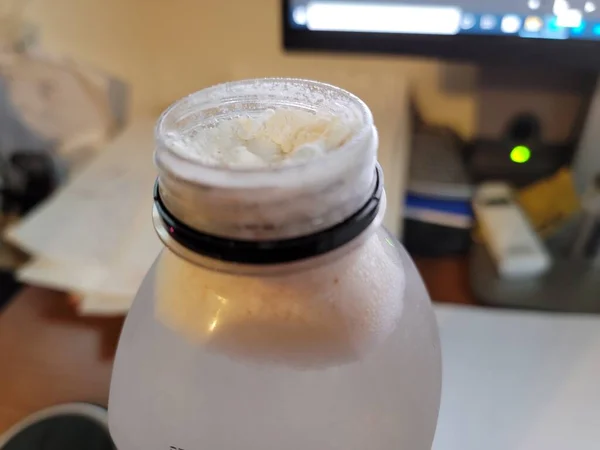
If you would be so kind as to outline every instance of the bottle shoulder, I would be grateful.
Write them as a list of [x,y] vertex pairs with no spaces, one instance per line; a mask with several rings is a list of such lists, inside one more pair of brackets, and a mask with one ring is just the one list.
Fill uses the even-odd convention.
[[157,320],[190,340],[236,356],[273,360],[299,359],[293,363],[312,365],[356,359],[387,338],[394,329],[402,313],[405,279],[402,266],[386,234],[376,233],[357,249],[328,264],[297,272],[290,272],[273,275],[239,275],[213,271],[192,264],[167,251],[162,254],[156,268],[155,285],[155,313]]

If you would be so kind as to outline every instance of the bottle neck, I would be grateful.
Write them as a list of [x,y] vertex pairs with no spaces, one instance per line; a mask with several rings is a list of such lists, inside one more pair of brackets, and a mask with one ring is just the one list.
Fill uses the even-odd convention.
[[[384,183],[376,168],[378,137],[370,110],[360,99],[341,89],[321,83],[291,79],[263,79],[229,83],[198,92],[174,104],[161,117],[157,126],[155,160],[159,172],[158,187],[155,197],[157,212],[168,225],[167,230],[178,243],[191,250],[203,250],[205,245],[220,244],[223,252],[204,252],[203,256],[244,263],[281,263],[286,261],[221,258],[229,247],[284,248],[286,252],[295,243],[298,258],[287,258],[291,261],[313,256],[302,252],[297,240],[308,246],[315,244],[311,238],[322,233],[339,231],[338,226],[350,222],[367,207],[370,221],[378,213],[373,208],[373,196]],[[200,145],[199,151],[204,152],[210,147],[198,137],[207,136],[219,125],[240,117],[250,121],[276,110],[309,112],[317,118],[327,116],[347,125],[348,134],[333,147],[313,158],[290,164],[267,164],[250,167],[208,164],[205,159],[193,158],[195,146]],[[329,233],[327,251],[349,243],[348,235]],[[219,135],[213,143],[218,146],[228,141],[234,134],[226,128],[225,135]],[[287,122],[277,121],[276,132],[290,131]],[[195,247],[189,243],[203,240],[203,244]]]
[[194,265],[200,266],[213,271],[248,276],[273,276],[288,273],[299,272],[317,267],[329,265],[351,253],[359,250],[375,233],[381,227],[385,215],[387,202],[385,192],[383,190],[376,213],[373,219],[364,230],[348,243],[323,254],[308,258],[285,263],[271,264],[246,264],[219,259],[206,256],[199,252],[191,250],[174,239],[171,235],[156,207],[153,211],[153,220],[155,228],[160,238],[170,252]]
[[345,220],[357,211],[369,198],[376,182],[375,177],[376,152],[378,140],[375,128],[371,127],[369,131],[346,147],[303,165],[251,171],[225,170],[221,168],[201,167],[170,153],[157,151],[155,158],[159,171],[159,187],[161,197],[167,209],[182,222],[194,229],[204,233],[225,238],[249,240],[272,240],[289,239],[309,235],[329,228]]

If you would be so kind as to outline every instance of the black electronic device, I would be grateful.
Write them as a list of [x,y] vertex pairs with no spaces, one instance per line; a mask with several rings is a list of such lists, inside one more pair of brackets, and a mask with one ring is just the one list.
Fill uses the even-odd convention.
[[464,60],[477,63],[480,67],[476,81],[477,103],[475,131],[468,144],[467,162],[469,174],[474,181],[501,179],[521,187],[547,176],[572,160],[600,66],[600,0],[432,0],[408,1],[386,0],[283,0],[284,45],[289,50],[309,49],[316,50],[392,53]]
[[502,64],[511,63],[538,63],[592,69],[600,69],[600,0],[414,0],[410,1],[380,0],[283,0],[284,43],[286,48],[295,49],[410,54]]
[[9,214],[23,216],[51,194],[58,185],[58,170],[57,163],[49,153],[30,150],[16,152],[6,159],[0,157],[0,214]]
[[517,187],[522,187],[530,184],[540,179],[548,177],[570,162],[572,145],[566,144],[549,144],[544,142],[541,137],[541,127],[537,117],[529,114],[519,114],[510,120],[504,132],[499,139],[476,139],[467,146],[467,168],[475,183],[490,180],[507,180]]

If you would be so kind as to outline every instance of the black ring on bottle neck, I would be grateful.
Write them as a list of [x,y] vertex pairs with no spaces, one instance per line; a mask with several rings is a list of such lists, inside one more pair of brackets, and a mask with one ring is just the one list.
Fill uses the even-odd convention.
[[376,184],[372,195],[366,203],[354,214],[343,222],[317,233],[292,239],[261,241],[254,241],[230,239],[207,234],[196,230],[181,222],[170,213],[161,199],[158,178],[154,187],[154,203],[157,211],[163,223],[171,238],[184,247],[191,251],[207,257],[227,262],[249,264],[262,265],[292,262],[321,255],[347,244],[363,232],[373,221],[378,213],[383,192],[383,181],[381,168],[377,163],[376,170]]

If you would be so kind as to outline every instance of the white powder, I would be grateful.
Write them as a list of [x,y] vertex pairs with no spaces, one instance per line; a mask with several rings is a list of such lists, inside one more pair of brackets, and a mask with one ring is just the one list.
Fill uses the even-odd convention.
[[239,168],[249,168],[295,164],[309,160],[339,148],[352,137],[360,125],[359,120],[323,112],[312,112],[304,110],[279,108],[266,110],[258,114],[232,118],[218,121],[215,126],[197,129],[186,135],[171,136],[169,143],[172,149],[185,158],[198,161],[206,165]]
[[285,79],[267,79],[226,83],[193,94],[172,105],[162,116],[156,128],[157,142],[155,155],[163,201],[172,214],[192,228],[220,237],[248,240],[276,240],[305,236],[331,227],[345,220],[361,208],[371,195],[375,182],[375,168],[378,138],[371,113],[363,102],[347,92],[331,86],[309,81]]
[[295,273],[259,277],[241,276],[211,271],[192,264],[167,251],[163,253],[157,270],[156,291],[156,316],[169,327],[185,335],[194,342],[201,342],[211,350],[237,358],[262,362],[272,362],[299,367],[320,367],[352,361],[362,357],[375,346],[383,342],[395,328],[402,311],[405,282],[403,270],[397,262],[396,249],[378,233],[370,238],[364,245],[328,265]]

